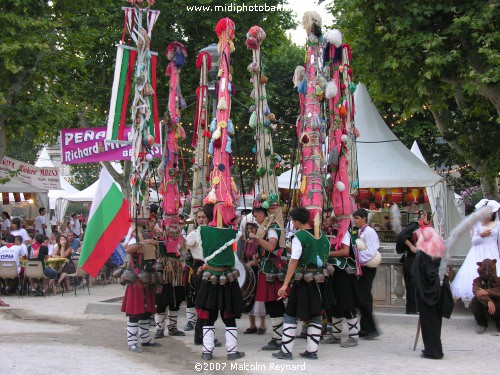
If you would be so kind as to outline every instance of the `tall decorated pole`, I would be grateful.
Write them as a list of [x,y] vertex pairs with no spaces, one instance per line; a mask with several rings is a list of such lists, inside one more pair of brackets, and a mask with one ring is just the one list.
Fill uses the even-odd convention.
[[166,138],[164,146],[162,161],[158,168],[158,174],[162,181],[160,188],[160,194],[163,196],[162,205],[163,214],[162,223],[164,230],[167,253],[177,254],[177,250],[180,232],[178,225],[180,203],[179,188],[178,184],[180,175],[179,170],[178,139],[185,139],[185,133],[180,122],[180,110],[185,106],[180,87],[180,72],[185,63],[187,55],[185,47],[180,42],[171,42],[167,48],[166,55],[170,62],[166,69],[165,75],[169,77],[169,93],[168,108],[163,121],[165,126],[165,130]]
[[351,220],[350,216],[354,207],[354,201],[353,197],[358,187],[357,164],[355,146],[355,139],[359,136],[359,132],[354,126],[354,92],[356,88],[356,84],[352,82],[352,70],[350,66],[351,54],[350,46],[342,42],[342,35],[338,29],[327,31],[324,37],[325,43],[324,55],[325,67],[324,72],[328,81],[325,97],[328,101],[329,115],[329,139],[327,164],[331,179],[331,185],[332,191],[331,195],[333,211],[339,226],[337,237],[331,240],[336,249],[340,249],[342,238],[348,229]]
[[202,207],[203,199],[208,192],[206,179],[210,176],[205,174],[206,168],[208,149],[208,139],[211,135],[207,128],[208,118],[207,110],[208,104],[208,78],[207,80],[208,71],[211,65],[211,55],[207,52],[202,52],[197,56],[196,65],[200,72],[200,81],[199,86],[196,91],[197,98],[196,105],[196,110],[194,122],[194,131],[191,146],[195,149],[195,153],[193,167],[193,178],[191,208],[191,216],[194,217],[195,212]]
[[[253,62],[248,66],[248,70],[252,75],[253,88],[252,95],[255,101],[255,105],[251,107],[251,114],[249,122],[249,126],[256,131],[255,139],[257,147],[254,150],[256,154],[257,163],[257,175],[258,177],[256,189],[259,193],[255,198],[254,205],[259,205],[269,210],[269,213],[274,215],[274,221],[283,229],[283,216],[281,210],[278,188],[277,176],[281,170],[282,157],[274,152],[271,132],[277,129],[276,117],[270,110],[267,99],[266,89],[266,85],[268,78],[265,74],[265,66],[262,62],[261,49],[261,44],[266,36],[264,30],[258,26],[253,26],[248,30],[246,44],[247,48],[252,50],[253,56]],[[284,235],[279,236],[284,247]]]
[[[146,202],[151,182],[149,176],[149,163],[153,158],[151,150],[154,143],[161,144],[161,133],[158,118],[156,92],[156,68],[157,54],[150,51],[150,41],[155,23],[159,15],[159,11],[149,9],[154,4],[154,0],[148,0],[145,7],[141,7],[143,1],[127,0],[134,7],[124,7],[125,15],[124,30],[121,44],[117,45],[117,54],[106,137],[108,142],[128,142],[132,143],[131,156],[132,165],[130,181],[132,189],[131,206],[132,216],[136,217],[141,211],[141,205]],[[127,138],[127,112],[132,89],[134,90],[131,108],[131,119],[130,134]],[[136,47],[125,45],[125,34],[127,30]]]
[[230,135],[234,134],[234,127],[230,119],[231,99],[234,88],[232,80],[230,53],[234,51],[234,43],[233,43],[235,28],[234,22],[228,18],[223,18],[217,24],[215,29],[219,38],[218,49],[220,55],[219,62],[218,83],[216,89],[218,97],[216,116],[212,121],[210,126],[211,136],[209,147],[209,152],[212,156],[210,181],[211,189],[203,203],[214,204],[214,218],[210,225],[220,227],[232,224],[236,216],[234,203],[237,192],[235,183],[231,176],[230,168],[233,164]]
[[[230,169],[233,163],[231,152],[231,140],[230,135],[234,133],[234,128],[230,119],[231,97],[233,90],[230,54],[234,49],[233,41],[235,29],[234,22],[228,18],[223,18],[217,24],[215,29],[219,39],[218,50],[220,54],[218,75],[219,79],[216,89],[218,100],[216,118],[211,121],[210,130],[212,136],[209,147],[209,152],[212,156],[210,181],[211,189],[204,201],[205,204],[214,204],[213,219],[208,226],[199,226],[194,233],[199,233],[199,243],[201,244],[204,263],[202,277],[196,296],[196,304],[198,315],[202,321],[203,352],[202,359],[210,361],[213,357],[213,350],[215,346],[215,327],[208,317],[217,315],[220,309],[222,316],[240,316],[243,308],[242,294],[238,280],[239,272],[235,265],[237,256],[232,250],[238,238],[237,231],[232,228],[236,216],[234,204],[237,192],[235,184],[231,177]],[[230,320],[224,320],[227,358],[231,360],[244,357],[244,353],[238,351],[237,339],[238,333],[235,319],[231,320],[235,326],[229,324]]]
[[315,12],[306,12],[303,17],[302,23],[307,33],[307,54],[305,66],[305,70],[298,68],[295,73],[294,80],[299,89],[301,108],[297,129],[299,140],[299,145],[301,168],[300,203],[310,211],[310,224],[314,227],[315,235],[319,236],[322,213],[323,181],[323,172],[324,158],[322,152],[322,145],[326,136],[325,131],[325,125],[321,115],[320,101],[323,97],[324,80],[321,76],[321,51],[320,42],[322,21],[320,16]]

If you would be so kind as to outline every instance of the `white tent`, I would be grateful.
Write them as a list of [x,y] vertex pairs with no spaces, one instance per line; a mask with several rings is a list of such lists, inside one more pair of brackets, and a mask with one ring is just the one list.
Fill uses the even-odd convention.
[[388,127],[373,103],[364,84],[358,84],[354,97],[356,108],[355,123],[360,132],[360,136],[356,141],[358,165],[359,186],[364,188],[419,187],[430,187],[443,179],[435,173],[406,147],[392,132]]
[[[66,198],[72,202],[92,202],[96,192],[98,184],[98,181],[97,181],[85,189],[71,195]],[[149,191],[150,196],[149,203],[158,203],[160,198],[159,193],[153,189],[150,188]]]

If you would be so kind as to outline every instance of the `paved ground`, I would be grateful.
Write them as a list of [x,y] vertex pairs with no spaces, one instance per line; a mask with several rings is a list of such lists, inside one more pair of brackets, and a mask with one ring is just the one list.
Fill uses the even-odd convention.
[[[305,348],[305,340],[296,340],[294,351],[296,355],[293,361],[273,360],[270,353],[261,351],[260,347],[268,341],[268,335],[242,335],[248,324],[246,317],[238,321],[240,334],[239,349],[246,352],[246,357],[234,362],[227,362],[224,347],[215,349],[215,360],[207,363],[200,361],[201,347],[192,345],[193,333],[189,331],[185,337],[165,337],[159,341],[164,345],[159,348],[144,348],[143,353],[131,353],[127,351],[124,314],[116,313],[117,303],[98,303],[120,297],[123,293],[123,287],[117,284],[91,287],[91,296],[86,291],[78,290],[78,296],[71,295],[43,297],[32,297],[2,296],[3,300],[10,304],[10,308],[0,308],[0,342],[1,374],[104,374],[108,373],[121,374],[145,373],[150,374],[262,374],[277,373],[296,374],[300,373],[314,374],[347,372],[351,374],[405,374],[419,372],[457,374],[498,374],[500,363],[500,336],[491,336],[490,331],[482,335],[475,334],[475,324],[469,312],[454,315],[451,320],[445,320],[442,332],[442,338],[445,356],[441,361],[423,359],[418,356],[423,346],[420,340],[416,351],[412,351],[416,328],[416,316],[378,312],[377,317],[383,335],[372,341],[360,341],[359,347],[346,349],[333,345],[321,345],[318,361],[303,361],[297,354]],[[223,326],[219,320],[216,326],[216,336],[223,342]],[[184,312],[181,308],[180,328],[185,325]],[[197,363],[202,369],[197,371]],[[90,313],[85,310],[101,312]],[[278,367],[286,365],[290,368]]]

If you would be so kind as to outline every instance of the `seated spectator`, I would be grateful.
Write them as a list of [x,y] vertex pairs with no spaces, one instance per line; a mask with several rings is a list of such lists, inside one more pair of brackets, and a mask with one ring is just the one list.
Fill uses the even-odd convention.
[[42,246],[42,242],[43,242],[46,236],[44,234],[40,233],[36,233],[34,238],[34,242],[31,244],[31,248],[28,255],[30,260],[31,259],[37,259],[38,257],[39,248]]
[[[20,258],[27,258],[27,253],[25,248],[18,242],[16,244],[16,238],[10,234],[6,236],[6,244],[0,248],[0,261],[15,261],[17,266],[17,273],[19,274],[21,271],[20,262]],[[6,283],[4,291],[4,294],[8,294],[10,289]]]
[[[57,271],[51,267],[50,266],[46,266],[45,262],[49,257],[48,251],[49,252],[47,245],[41,245],[39,251],[37,260],[41,261],[45,277],[49,279],[48,288],[54,290],[54,281],[57,277]],[[42,295],[45,295],[47,288],[47,284],[46,286],[44,282],[43,285]]]
[[75,234],[71,231],[68,231],[66,239],[67,239],[68,243],[69,246],[73,249],[73,253],[80,253],[81,243],[80,239],[76,238]]
[[64,236],[59,236],[58,240],[53,253],[53,257],[67,258],[68,262],[64,266],[61,272],[60,278],[56,284],[61,288],[61,284],[64,280],[64,285],[67,292],[71,291],[70,290],[70,280],[68,275],[76,272],[76,268],[72,260],[72,256],[74,252],[73,248],[70,246],[68,238]]

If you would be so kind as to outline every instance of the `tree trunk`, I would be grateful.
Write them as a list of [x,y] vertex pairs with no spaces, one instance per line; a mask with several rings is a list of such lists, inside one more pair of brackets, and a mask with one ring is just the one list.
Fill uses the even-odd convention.
[[0,115],[0,161],[4,159],[3,158],[5,154],[7,146],[6,133],[6,119],[4,115]]
[[481,185],[481,189],[483,194],[483,197],[488,199],[499,200],[499,188],[498,179],[496,178],[489,178],[485,176],[481,175],[480,178]]

